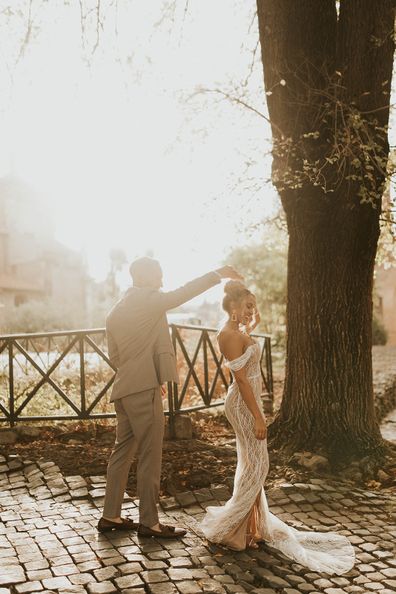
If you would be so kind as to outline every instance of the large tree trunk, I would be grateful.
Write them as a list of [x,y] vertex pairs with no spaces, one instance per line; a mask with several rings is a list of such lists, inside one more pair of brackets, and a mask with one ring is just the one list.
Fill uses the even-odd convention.
[[378,222],[373,215],[372,207],[365,205],[366,221],[349,210],[325,208],[321,216],[304,211],[302,206],[288,215],[289,240],[287,321],[288,321],[286,378],[282,405],[271,435],[277,434],[277,443],[286,444],[295,451],[301,448],[308,450],[323,450],[332,457],[344,456],[358,452],[363,453],[375,449],[380,442],[380,434],[374,414],[373,401],[371,356],[372,280],[378,234]]
[[285,211],[289,234],[286,373],[283,400],[270,432],[274,444],[295,451],[302,448],[325,451],[334,460],[381,450],[382,442],[374,412],[371,352],[372,292],[374,264],[379,234],[379,219],[388,148],[386,127],[389,115],[389,102],[393,57],[393,0],[341,0],[338,16],[335,0],[257,0],[260,36],[265,81],[274,142],[274,177]]

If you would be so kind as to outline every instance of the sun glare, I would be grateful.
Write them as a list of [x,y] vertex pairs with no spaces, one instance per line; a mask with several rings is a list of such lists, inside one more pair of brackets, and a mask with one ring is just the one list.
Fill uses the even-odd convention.
[[[247,116],[239,108],[225,102],[202,115],[202,105],[190,106],[188,97],[200,86],[222,85],[230,69],[239,74],[246,66],[237,60],[239,49],[234,37],[238,35],[244,43],[245,27],[230,13],[223,42],[219,44],[216,22],[209,19],[209,3],[194,7],[194,28],[187,18],[165,35],[153,30],[142,31],[152,13],[135,2],[119,23],[117,35],[103,40],[87,66],[81,47],[81,31],[72,10],[64,6],[61,20],[57,3],[48,8],[36,37],[16,67],[10,102],[2,115],[2,171],[10,170],[30,183],[45,200],[60,241],[73,248],[84,251],[92,276],[103,279],[109,266],[109,251],[114,247],[123,249],[129,259],[145,253],[152,253],[162,261],[169,286],[220,264],[229,248],[240,242],[241,226],[259,222],[274,206],[274,194],[267,188],[266,199],[258,202],[254,219],[247,214],[253,192],[240,190],[234,196],[229,188],[236,182],[231,177],[243,173],[241,147],[247,141],[266,137],[262,122],[252,119],[242,135],[235,122]],[[128,23],[135,32],[138,46],[124,33]],[[269,165],[262,162],[262,177]],[[219,5],[217,14],[224,16]]]

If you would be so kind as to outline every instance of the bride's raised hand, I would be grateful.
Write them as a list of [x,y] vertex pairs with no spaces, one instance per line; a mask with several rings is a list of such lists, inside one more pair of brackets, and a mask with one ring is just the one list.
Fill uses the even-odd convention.
[[256,309],[255,308],[253,316],[248,326],[247,331],[249,335],[259,324],[261,320],[260,314],[258,310]]
[[265,419],[261,416],[257,418],[256,417],[255,422],[254,429],[255,437],[259,440],[264,440],[267,436],[267,427]]

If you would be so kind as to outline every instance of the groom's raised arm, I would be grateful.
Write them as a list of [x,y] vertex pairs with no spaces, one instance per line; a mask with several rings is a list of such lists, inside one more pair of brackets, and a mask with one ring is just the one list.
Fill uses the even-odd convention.
[[179,306],[199,295],[217,284],[221,282],[221,277],[218,273],[213,271],[195,279],[176,289],[168,292],[155,292],[150,298],[152,308],[157,311],[166,311]]
[[224,278],[231,278],[237,280],[242,280],[241,276],[232,266],[225,266],[214,271],[210,272],[187,283],[183,286],[172,291],[166,292],[155,292],[150,297],[150,304],[153,309],[157,311],[166,311],[172,309],[181,305],[199,295],[219,283]]

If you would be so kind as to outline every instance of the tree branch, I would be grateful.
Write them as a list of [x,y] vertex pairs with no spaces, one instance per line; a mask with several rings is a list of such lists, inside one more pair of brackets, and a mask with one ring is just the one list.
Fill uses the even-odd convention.
[[34,0],[29,0],[29,4],[27,22],[27,27],[25,35],[16,61],[16,66],[22,58],[24,54],[31,37],[32,29],[32,1]]
[[[219,95],[233,103],[240,105],[251,111],[269,123],[273,125],[270,119],[263,113],[242,99],[219,89],[211,89],[203,88],[198,90],[195,94],[204,93],[210,93]],[[282,134],[282,132],[279,127],[279,133]]]

